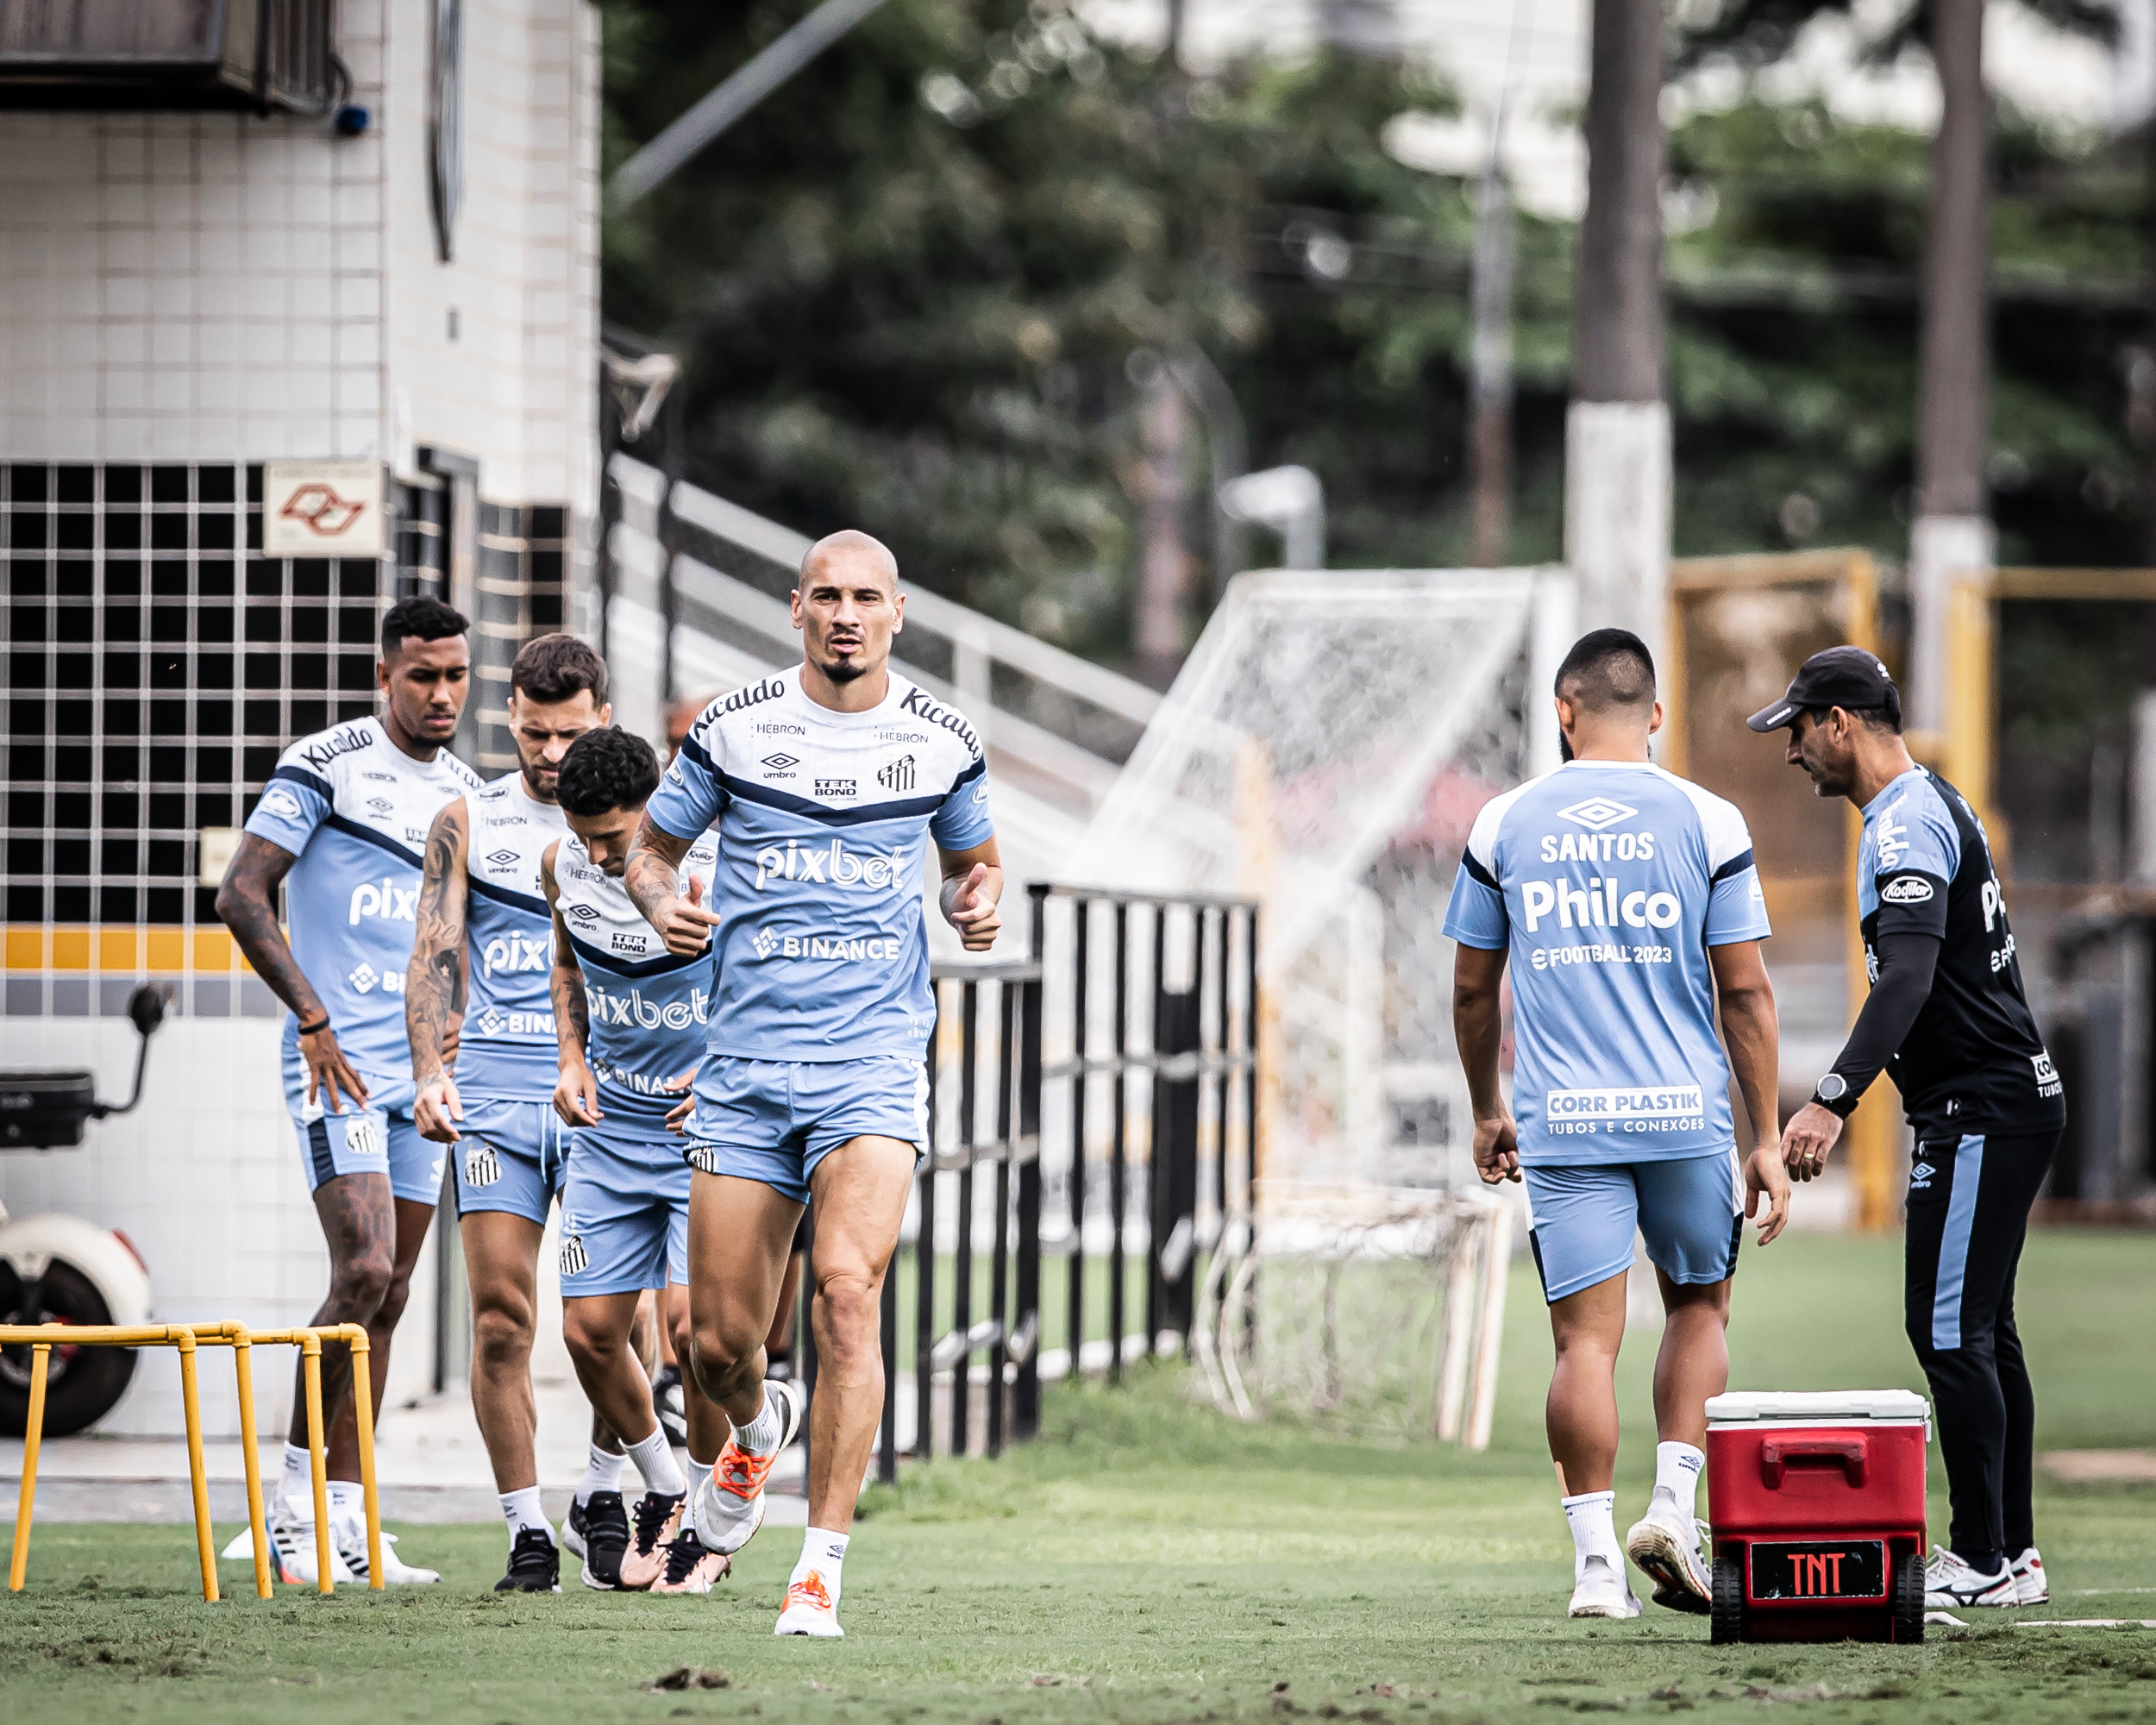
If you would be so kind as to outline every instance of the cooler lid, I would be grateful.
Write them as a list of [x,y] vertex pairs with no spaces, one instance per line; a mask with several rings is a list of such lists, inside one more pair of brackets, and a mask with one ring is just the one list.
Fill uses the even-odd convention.
[[1807,1392],[1728,1392],[1708,1399],[1704,1408],[1710,1422],[1720,1424],[1839,1421],[1927,1421],[1930,1410],[1925,1398],[1908,1389],[1896,1389]]

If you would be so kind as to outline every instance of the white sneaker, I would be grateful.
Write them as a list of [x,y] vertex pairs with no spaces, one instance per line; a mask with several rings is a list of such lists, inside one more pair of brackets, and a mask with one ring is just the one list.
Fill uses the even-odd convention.
[[[289,1500],[280,1492],[274,1496],[266,1515],[273,1570],[278,1581],[287,1585],[318,1586],[316,1526],[311,1518],[302,1520],[290,1506]],[[335,1584],[352,1582],[356,1579],[338,1546],[333,1523],[331,1549],[331,1582]]]
[[2015,1584],[2016,1597],[2014,1603],[2023,1607],[2049,1603],[2050,1596],[2043,1561],[2037,1548],[2030,1546],[2011,1559],[2009,1568]]
[[1996,1575],[1980,1575],[1949,1547],[1937,1547],[1932,1552],[1926,1562],[1926,1608],[1929,1610],[1949,1610],[1959,1608],[2015,1606],[2021,1603],[2015,1578],[2011,1565],[2003,1565]]
[[843,1638],[844,1633],[836,1616],[836,1608],[819,1573],[812,1569],[803,1579],[789,1585],[784,1607],[774,1629],[774,1636],[795,1635],[818,1638]]
[[[370,1573],[364,1519],[349,1522],[333,1521],[333,1533],[338,1557],[356,1580],[365,1581]],[[385,1530],[382,1534],[383,1578],[386,1585],[429,1584],[440,1583],[439,1572],[404,1564],[393,1549],[398,1536]]]
[[1592,1554],[1583,1560],[1576,1585],[1570,1603],[1568,1615],[1572,1618],[1631,1619],[1640,1615],[1643,1608],[1619,1568],[1613,1568],[1607,1559]]
[[1651,1509],[1648,1515],[1633,1526],[1626,1537],[1626,1549],[1628,1559],[1654,1582],[1652,1602],[1665,1608],[1697,1614],[1709,1613],[1712,1604],[1712,1578],[1700,1549],[1706,1523],[1694,1521],[1689,1526],[1672,1511],[1665,1518]]
[[763,1485],[780,1454],[796,1440],[805,1409],[805,1394],[797,1383],[771,1379],[764,1386],[766,1398],[780,1408],[782,1433],[768,1454],[750,1454],[730,1435],[712,1470],[698,1491],[691,1515],[693,1525],[705,1550],[730,1556],[743,1549],[763,1522],[766,1508]]

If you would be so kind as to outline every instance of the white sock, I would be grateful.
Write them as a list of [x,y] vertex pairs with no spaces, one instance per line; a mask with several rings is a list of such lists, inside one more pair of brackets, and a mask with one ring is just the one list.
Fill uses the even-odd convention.
[[536,1485],[499,1495],[499,1500],[512,1542],[522,1530],[528,1527],[536,1527],[546,1533],[551,1543],[554,1535],[542,1505],[540,1490]]
[[698,1461],[691,1452],[687,1458],[686,1477],[687,1501],[684,1510],[683,1527],[694,1531],[694,1511],[698,1496],[705,1482],[710,1476],[715,1464]]
[[649,1491],[668,1496],[682,1494],[686,1484],[672,1453],[663,1427],[655,1426],[651,1434],[642,1442],[627,1446],[629,1458],[634,1460]]
[[802,1552],[789,1578],[789,1588],[814,1574],[819,1578],[833,1607],[837,1606],[841,1592],[843,1563],[850,1535],[811,1526],[805,1531]]
[[332,1479],[327,1483],[328,1499],[333,1524],[364,1524],[364,1489],[360,1483]]
[[288,1443],[285,1444],[283,1471],[279,1489],[288,1502],[293,1515],[299,1520],[311,1522],[314,1515],[314,1502],[312,1493],[310,1451],[307,1448]]
[[1590,1557],[1603,1557],[1614,1574],[1622,1579],[1625,1574],[1623,1556],[1615,1533],[1614,1518],[1614,1490],[1607,1490],[1563,1497],[1560,1501],[1570,1527],[1576,1546],[1575,1580],[1583,1578],[1586,1560]]
[[1696,1514],[1696,1486],[1706,1460],[1702,1450],[1683,1442],[1663,1441],[1657,1446],[1656,1483],[1650,1507],[1650,1515],[1659,1509],[1679,1517],[1684,1528],[1690,1529]]
[[755,1417],[745,1426],[736,1425],[733,1440],[747,1453],[760,1456],[768,1455],[776,1447],[783,1431],[782,1414],[776,1402],[767,1389],[763,1391],[761,1402]]
[[574,1499],[579,1505],[586,1504],[592,1493],[618,1491],[625,1456],[608,1451],[596,1442],[588,1446],[586,1468],[575,1490]]

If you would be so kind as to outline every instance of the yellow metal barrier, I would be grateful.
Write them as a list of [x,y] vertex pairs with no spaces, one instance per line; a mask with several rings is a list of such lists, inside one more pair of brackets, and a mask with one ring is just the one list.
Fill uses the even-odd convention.
[[0,1346],[29,1346],[33,1352],[22,1471],[8,1583],[10,1592],[24,1589],[51,1350],[54,1346],[172,1346],[179,1352],[191,1484],[204,1601],[219,1600],[201,1425],[196,1355],[202,1346],[222,1346],[233,1348],[257,1595],[268,1599],[273,1592],[254,1408],[251,1355],[255,1346],[295,1346],[301,1349],[316,1524],[317,1589],[325,1595],[334,1590],[320,1364],[324,1342],[343,1342],[350,1352],[371,1590],[385,1585],[373,1440],[369,1346],[365,1327],[355,1324],[252,1332],[236,1322],[203,1325],[103,1326],[0,1326]]

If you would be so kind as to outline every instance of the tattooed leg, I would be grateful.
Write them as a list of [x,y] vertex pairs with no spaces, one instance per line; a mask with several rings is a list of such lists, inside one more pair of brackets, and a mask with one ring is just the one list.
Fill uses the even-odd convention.
[[[398,1209],[387,1175],[372,1172],[334,1176],[318,1185],[313,1197],[330,1255],[331,1277],[329,1293],[310,1322],[317,1326],[355,1322],[370,1325],[390,1292],[398,1258]],[[325,1426],[333,1443],[339,1425],[348,1422],[349,1350],[332,1344],[323,1348],[321,1374]],[[289,1442],[303,1447],[308,1443],[304,1363],[297,1363]],[[379,1360],[370,1359],[371,1373],[378,1387],[385,1377]]]

